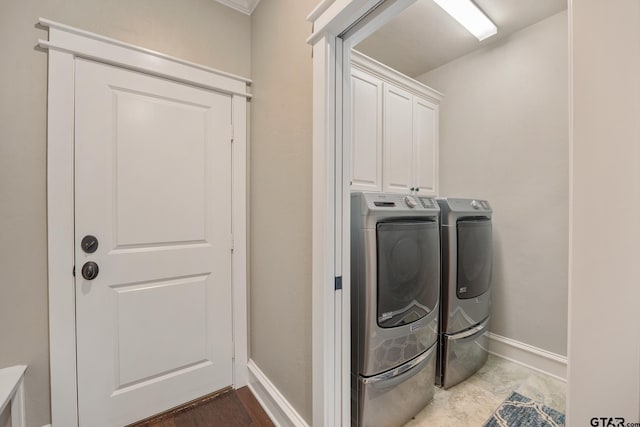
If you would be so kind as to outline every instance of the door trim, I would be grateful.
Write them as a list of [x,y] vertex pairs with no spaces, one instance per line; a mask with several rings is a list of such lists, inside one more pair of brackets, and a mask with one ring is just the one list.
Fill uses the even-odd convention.
[[240,388],[248,383],[248,344],[246,195],[247,123],[246,114],[248,97],[247,88],[250,80],[74,28],[41,18],[38,24],[49,29],[49,41],[39,40],[37,45],[48,50],[48,118],[47,141],[47,210],[50,375],[51,393],[52,426],[78,426],[76,359],[74,259],[74,66],[75,58],[84,58],[229,94],[232,98],[233,141],[232,146],[232,232],[234,237],[232,259],[232,310],[234,361],[233,366],[233,387]]
[[[349,179],[351,175],[350,106],[349,102],[350,78],[351,47],[361,41],[416,0],[322,0],[306,19],[313,23],[313,32],[307,41],[312,46],[313,68],[312,202],[313,206],[312,227],[312,373],[312,425],[319,427],[350,426],[350,196]],[[342,289],[336,289],[335,280],[338,276],[342,278]]]

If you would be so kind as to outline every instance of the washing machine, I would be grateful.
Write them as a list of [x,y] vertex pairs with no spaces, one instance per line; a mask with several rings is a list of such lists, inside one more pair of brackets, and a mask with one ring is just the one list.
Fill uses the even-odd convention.
[[439,229],[439,207],[434,198],[385,193],[351,193],[351,342],[352,425],[369,427],[402,425],[417,413],[433,398],[437,347],[440,270]]
[[484,365],[488,356],[488,326],[490,317],[493,250],[492,235],[492,210],[487,200],[454,198],[436,199],[440,207],[442,264],[441,275],[439,334],[439,345],[437,363],[436,384],[446,389],[459,383],[475,373]]

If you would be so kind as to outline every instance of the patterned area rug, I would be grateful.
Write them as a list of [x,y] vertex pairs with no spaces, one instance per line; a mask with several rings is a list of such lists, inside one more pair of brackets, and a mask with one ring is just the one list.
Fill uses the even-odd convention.
[[556,427],[565,425],[565,414],[547,407],[515,392],[513,392],[496,410],[483,427]]

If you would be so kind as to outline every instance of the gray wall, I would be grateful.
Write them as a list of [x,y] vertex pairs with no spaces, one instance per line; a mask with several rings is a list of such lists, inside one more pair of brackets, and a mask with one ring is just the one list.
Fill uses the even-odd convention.
[[572,1],[572,44],[573,138],[572,213],[569,356],[567,420],[570,426],[591,426],[591,418],[607,416],[625,418],[628,424],[640,421],[640,327],[638,303],[640,299],[638,248],[640,233],[638,214],[640,210],[640,78],[640,3],[636,0]]
[[440,161],[440,194],[444,196],[487,198],[494,208],[494,232],[495,254],[491,332],[562,355],[567,355],[567,327],[569,146],[568,139],[568,68],[567,15],[565,11],[518,32],[507,38],[422,75],[417,79],[446,94],[441,106]]
[[210,0],[113,0],[2,0],[0,4],[0,50],[3,60],[0,85],[0,367],[27,363],[26,385],[27,425],[37,427],[50,422],[49,397],[46,223],[46,98],[47,54],[33,49],[39,38],[47,38],[46,32],[33,27],[40,16],[247,77],[250,73],[250,18]]
[[254,96],[251,102],[250,197],[250,331],[251,343],[250,356],[300,414],[310,423],[312,414],[311,363],[311,200],[312,72],[311,47],[304,42],[312,29],[305,19],[318,0],[263,0],[252,15],[251,56],[252,92]]

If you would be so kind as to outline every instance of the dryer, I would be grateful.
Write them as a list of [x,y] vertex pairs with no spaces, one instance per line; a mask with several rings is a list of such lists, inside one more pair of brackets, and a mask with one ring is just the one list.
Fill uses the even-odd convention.
[[437,362],[436,384],[445,388],[455,385],[472,375],[486,363],[488,355],[488,325],[490,317],[491,295],[490,289],[492,272],[493,253],[492,234],[492,209],[486,200],[451,198],[443,198],[437,200],[441,210],[441,244],[442,254],[441,297],[439,331],[439,346]]
[[433,398],[437,344],[440,268],[439,231],[439,207],[433,198],[384,193],[352,193],[351,205],[351,342],[352,426],[390,426],[403,424],[416,414]]

